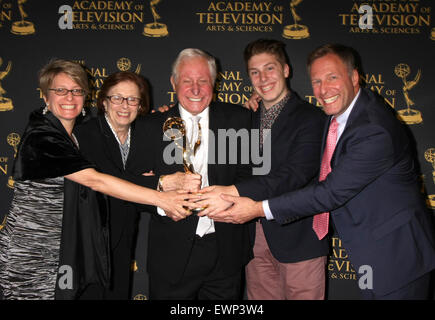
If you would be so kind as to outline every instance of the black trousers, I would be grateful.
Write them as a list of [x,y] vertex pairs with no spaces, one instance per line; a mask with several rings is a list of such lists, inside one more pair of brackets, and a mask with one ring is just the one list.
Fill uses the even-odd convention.
[[123,237],[118,244],[116,248],[111,248],[111,283],[109,288],[104,288],[103,286],[96,284],[89,285],[79,297],[80,300],[129,300],[131,294],[132,276],[131,265],[133,253],[132,254],[133,242],[134,237]]
[[185,300],[235,300],[241,298],[242,270],[230,276],[224,275],[219,267],[218,254],[217,236],[213,233],[200,237],[196,236],[193,245],[189,260],[182,278],[178,283],[174,284],[170,282],[163,276],[150,274],[150,300],[170,300],[174,299]]

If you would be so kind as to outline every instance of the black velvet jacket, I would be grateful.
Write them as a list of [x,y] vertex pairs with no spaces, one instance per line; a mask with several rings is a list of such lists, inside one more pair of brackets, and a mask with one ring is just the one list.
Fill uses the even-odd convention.
[[[85,287],[92,283],[98,283],[104,286],[108,286],[110,275],[109,238],[107,201],[105,196],[86,187],[65,178],[64,187],[64,197],[62,229],[58,270],[58,278],[56,284],[56,299],[76,299]],[[31,113],[29,121],[22,138],[13,170],[13,176],[15,180],[34,180],[64,176],[94,166],[83,157],[77,147],[68,135],[60,121],[50,111],[43,115],[42,108]]]
[[22,137],[17,156],[14,164],[13,173],[14,180],[32,180],[62,176],[94,166],[82,157],[78,149],[74,143],[69,137],[61,122],[50,112],[45,115],[42,114],[42,110],[40,109],[32,112],[29,118],[29,122]]

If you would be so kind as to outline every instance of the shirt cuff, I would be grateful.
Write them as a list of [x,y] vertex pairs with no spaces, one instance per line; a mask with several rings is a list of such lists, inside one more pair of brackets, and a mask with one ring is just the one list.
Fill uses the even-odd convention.
[[263,202],[262,200],[262,204],[263,210],[265,214],[266,219],[269,220],[274,220],[274,218],[270,209],[268,202],[268,200],[264,200]]
[[157,213],[161,216],[166,216],[165,212],[162,208],[158,207],[157,208]]

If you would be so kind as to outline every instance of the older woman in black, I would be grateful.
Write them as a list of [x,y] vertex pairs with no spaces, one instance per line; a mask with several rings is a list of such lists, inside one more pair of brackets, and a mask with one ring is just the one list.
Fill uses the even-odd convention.
[[[77,127],[75,132],[80,144],[82,154],[91,162],[96,164],[97,168],[103,172],[152,188],[157,188],[158,178],[150,174],[146,175],[133,175],[128,173],[135,171],[134,167],[140,165],[141,168],[146,168],[143,158],[137,163],[140,152],[140,144],[144,142],[137,139],[137,133],[136,118],[146,114],[149,110],[149,99],[147,82],[140,76],[130,71],[122,71],[110,75],[104,82],[97,99],[98,116]],[[81,298],[108,299],[128,299],[130,294],[131,272],[137,217],[137,211],[141,209],[132,203],[110,197],[109,201],[110,213],[111,261],[112,272],[110,288],[106,289],[100,286],[91,286]]]

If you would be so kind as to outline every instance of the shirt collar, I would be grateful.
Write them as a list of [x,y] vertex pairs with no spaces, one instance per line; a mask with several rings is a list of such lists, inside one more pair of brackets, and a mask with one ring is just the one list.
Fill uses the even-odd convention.
[[348,108],[345,111],[345,112],[340,115],[336,117],[335,116],[337,123],[338,121],[339,126],[345,126],[345,124],[346,124],[350,114],[355,104],[355,103],[359,96],[361,91],[361,89],[359,89],[359,90],[352,101]]
[[[189,112],[179,103],[178,106],[180,115],[183,120],[190,119],[188,118],[195,116]],[[201,118],[200,122],[202,122],[208,120],[209,116],[209,107],[206,107],[202,112],[196,115],[197,116],[201,117],[200,120]]]
[[289,99],[291,95],[291,91],[289,90],[287,94],[278,102],[276,104],[272,106],[268,109],[267,110],[262,101],[260,101],[260,105],[263,112],[265,114],[270,112],[271,113],[275,112],[282,109],[286,103]]
[[[360,88],[358,92],[356,95],[349,106],[345,111],[345,112],[335,118],[338,124],[338,130],[337,141],[338,141],[345,128],[347,122],[350,114],[355,104],[355,103],[359,96],[361,91],[361,89]],[[332,120],[334,117],[330,119]]]

